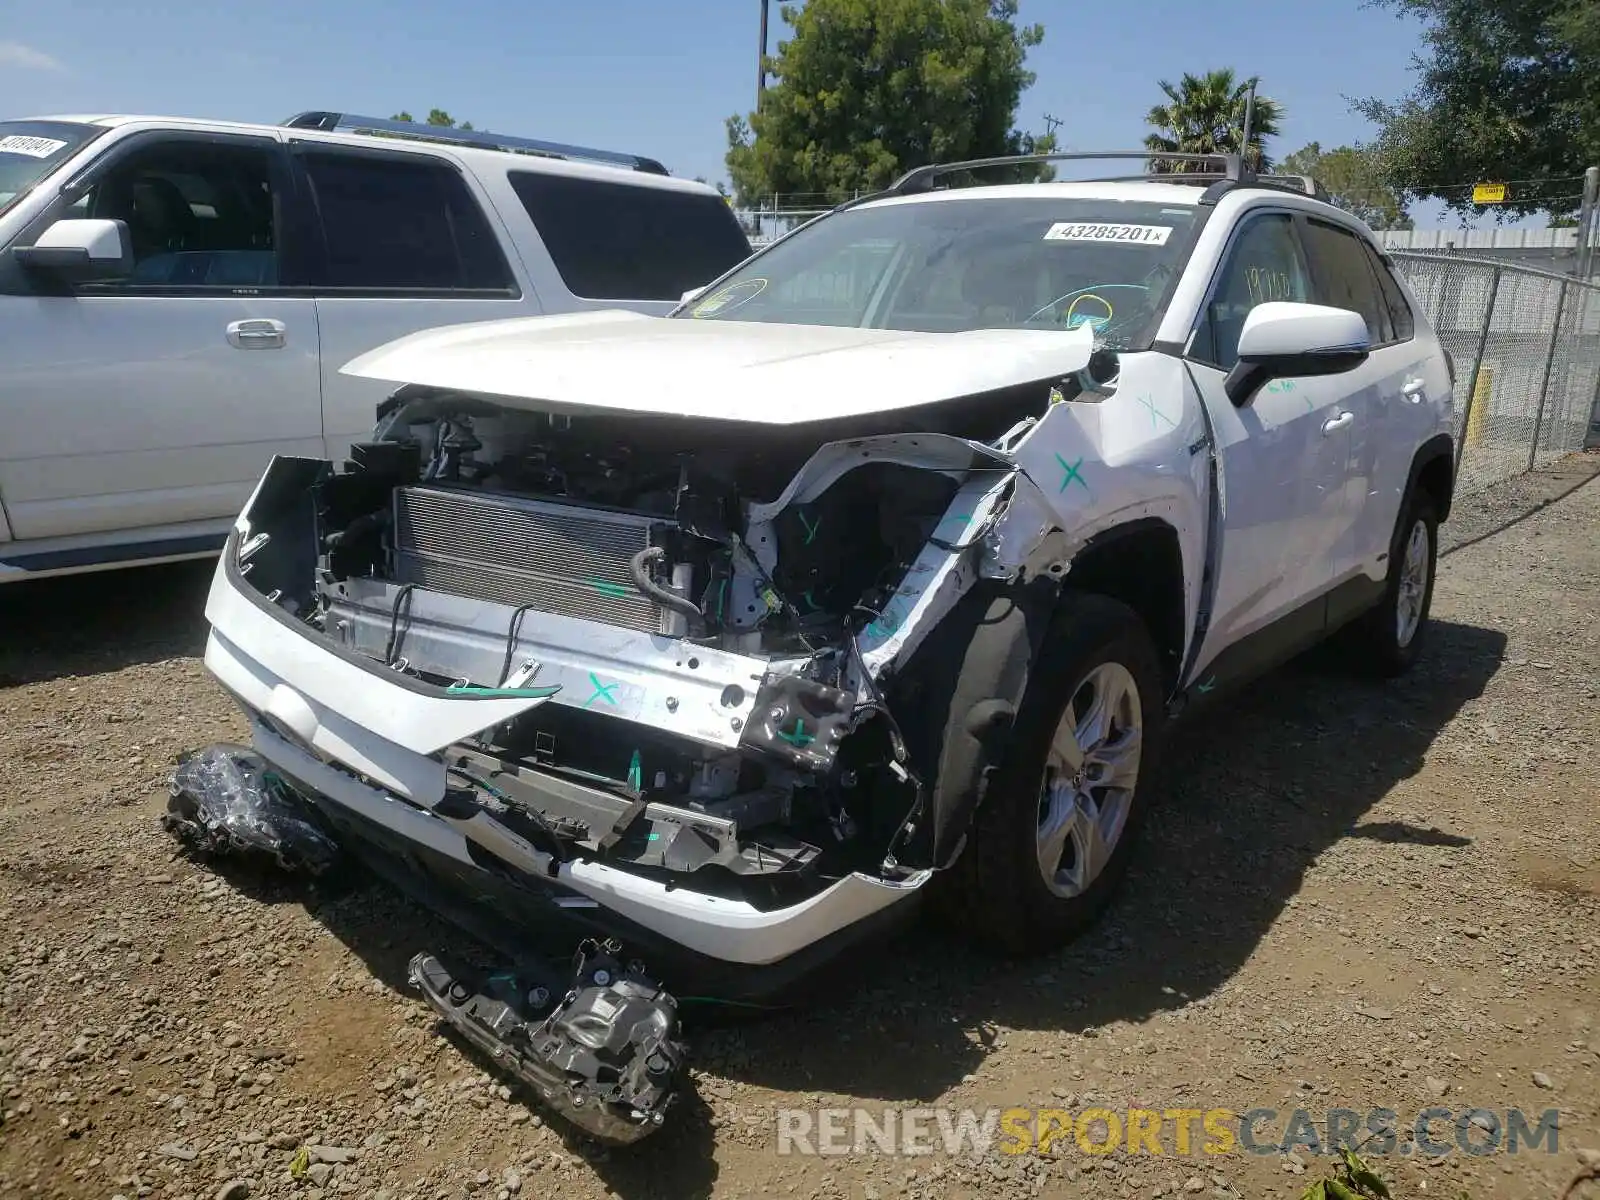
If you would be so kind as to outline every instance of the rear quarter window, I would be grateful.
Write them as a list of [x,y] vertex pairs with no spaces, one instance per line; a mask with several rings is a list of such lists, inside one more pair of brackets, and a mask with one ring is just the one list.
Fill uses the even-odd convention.
[[679,300],[684,292],[709,283],[751,254],[749,242],[725,200],[716,195],[628,185],[540,172],[510,171],[507,178],[538,231],[567,289],[580,298],[611,300]]

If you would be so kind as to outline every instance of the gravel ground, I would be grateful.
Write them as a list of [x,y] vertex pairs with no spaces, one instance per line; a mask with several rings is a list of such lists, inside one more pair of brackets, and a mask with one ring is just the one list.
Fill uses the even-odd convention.
[[1411,677],[1384,688],[1356,683],[1314,658],[1274,675],[1228,713],[1191,725],[1174,743],[1168,783],[1118,903],[1086,938],[1047,960],[1004,965],[926,933],[891,946],[854,972],[855,988],[828,1007],[700,1033],[689,1100],[662,1132],[630,1151],[599,1151],[540,1116],[434,1027],[402,976],[413,950],[460,943],[445,927],[373,883],[324,892],[289,879],[218,873],[179,857],[156,823],[175,754],[244,729],[199,662],[206,564],[14,587],[0,593],[0,1194],[145,1197],[558,1195],[847,1197],[1297,1195],[1329,1162],[1312,1154],[1175,1154],[1170,1126],[1163,1153],[1084,1155],[1069,1137],[1050,1154],[890,1157],[872,1147],[833,1158],[778,1155],[776,1109],[897,1106],[1253,1109],[1394,1108],[1405,1130],[1422,1107],[1560,1110],[1557,1153],[1378,1157],[1398,1196],[1555,1197],[1600,1135],[1600,692],[1600,465],[1591,454],[1463,502],[1448,530],[1428,654]]

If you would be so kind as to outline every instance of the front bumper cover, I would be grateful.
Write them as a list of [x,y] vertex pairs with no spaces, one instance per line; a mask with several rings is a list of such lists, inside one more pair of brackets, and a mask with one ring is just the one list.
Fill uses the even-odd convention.
[[[374,663],[370,669],[326,647],[238,576],[232,555],[224,551],[205,609],[212,628],[205,656],[206,667],[239,701],[251,718],[253,744],[258,753],[337,818],[341,811],[467,873],[487,873],[482,860],[456,825],[431,811],[445,796],[447,776],[438,749],[538,704],[540,700],[456,698],[437,688],[421,688]],[[717,963],[757,968],[803,954],[858,924],[871,923],[917,894],[931,873],[922,871],[897,882],[853,872],[796,904],[768,910],[740,901],[641,876],[596,860],[545,858],[545,869],[519,873],[518,884],[544,894],[555,909],[586,909],[585,922],[593,930],[611,915],[625,930],[645,930],[653,941]]]

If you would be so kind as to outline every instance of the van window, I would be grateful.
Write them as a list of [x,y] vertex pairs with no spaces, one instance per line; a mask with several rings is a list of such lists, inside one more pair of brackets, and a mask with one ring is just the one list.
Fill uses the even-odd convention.
[[565,285],[576,297],[611,300],[679,300],[684,292],[711,282],[750,254],[749,242],[725,200],[718,196],[652,187],[625,185],[549,173],[510,171],[510,183],[539,232]]
[[222,288],[272,288],[282,283],[283,248],[277,213],[283,198],[274,187],[276,144],[266,139],[206,141],[184,137],[151,140],[112,162],[62,216],[122,220],[128,227],[135,265],[128,279],[81,285],[84,290],[98,292],[147,287]]
[[505,291],[514,286],[507,262],[481,209],[460,175],[448,164],[412,156],[404,158],[308,149],[301,157],[311,188],[325,248],[321,284],[334,288]]

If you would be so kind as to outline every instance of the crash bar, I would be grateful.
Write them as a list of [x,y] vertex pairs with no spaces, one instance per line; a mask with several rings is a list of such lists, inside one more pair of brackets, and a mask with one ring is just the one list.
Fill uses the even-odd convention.
[[659,161],[643,156],[473,130],[323,111],[309,111],[295,115],[282,123],[283,127],[321,131],[405,137],[421,141],[559,158],[585,160],[660,175],[671,174]]

